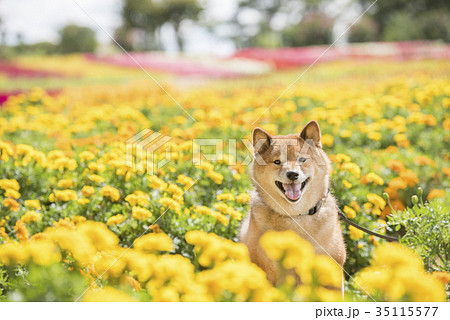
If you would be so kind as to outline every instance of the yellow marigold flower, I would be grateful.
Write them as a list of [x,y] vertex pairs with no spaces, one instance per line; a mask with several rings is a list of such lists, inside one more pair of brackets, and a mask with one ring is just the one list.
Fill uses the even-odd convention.
[[16,200],[9,198],[7,198],[3,200],[3,205],[6,207],[10,208],[10,210],[15,212],[19,211],[20,205]]
[[250,200],[250,195],[246,193],[243,193],[239,194],[237,198],[236,197],[237,202],[242,203],[240,204],[245,204],[249,202]]
[[16,233],[17,238],[22,241],[27,240],[29,237],[29,233],[23,221],[19,219],[16,223],[14,227],[14,229]]
[[212,216],[212,210],[209,208],[205,206],[196,206],[194,211],[199,214]]
[[73,187],[73,180],[71,179],[62,179],[59,181],[58,182],[57,186],[60,188],[68,189]]
[[[267,231],[259,240],[261,246],[271,260],[277,261],[281,262],[284,268],[289,269],[296,268],[301,277],[308,274],[310,277],[310,270],[314,262],[315,252],[313,246],[306,240],[302,238],[292,230],[278,232],[276,231]],[[310,279],[303,278],[308,282]]]
[[364,232],[352,226],[349,226],[349,231],[350,237],[352,240],[356,240],[360,239],[364,236]]
[[132,207],[132,218],[139,220],[145,220],[151,217],[152,215],[152,213],[148,210],[144,208],[138,207]]
[[45,266],[61,261],[61,255],[57,246],[51,241],[43,239],[28,241],[24,249],[33,261],[35,264]]
[[347,130],[345,129],[341,131],[340,136],[343,138],[347,138],[351,137],[352,133],[350,130]]
[[348,189],[350,189],[352,186],[352,184],[346,180],[344,178],[342,182],[344,186]]
[[104,178],[100,176],[95,174],[90,174],[88,178],[92,181],[96,183],[101,183],[105,182],[105,179]]
[[111,186],[103,186],[100,192],[101,194],[104,198],[108,198],[113,202],[117,202],[120,198],[120,194],[119,190]]
[[375,185],[382,185],[384,184],[384,180],[378,175],[372,172],[371,172],[361,177],[361,183],[365,184],[372,183]]
[[86,162],[94,159],[95,157],[95,156],[92,152],[88,151],[84,151],[80,153],[79,156],[81,160],[81,161]]
[[335,156],[336,157],[336,161],[339,163],[346,162],[350,162],[352,158],[347,155],[340,153]]
[[214,206],[215,208],[223,213],[226,213],[229,208],[225,203],[218,203],[214,204]]
[[382,210],[385,208],[386,204],[385,200],[381,197],[376,194],[372,193],[369,193],[367,196],[368,200],[372,203],[377,207],[381,209]]
[[19,199],[21,196],[22,195],[18,192],[12,189],[7,189],[4,195],[4,196],[8,198]]
[[346,214],[349,219],[352,219],[356,217],[356,211],[353,209],[347,206],[346,207],[345,205],[343,210],[345,214]]
[[200,165],[197,166],[201,169],[210,172],[208,171],[213,171],[214,167],[212,164],[206,161],[202,161]]
[[240,180],[241,179],[241,175],[238,173],[234,173],[233,175],[233,179],[236,180]]
[[136,250],[141,251],[151,251],[149,252],[158,251],[172,251],[174,248],[172,240],[167,234],[163,233],[150,233],[139,238],[135,240],[133,246]]
[[25,206],[31,209],[40,210],[41,208],[40,201],[38,200],[25,200],[24,202]]
[[234,195],[230,193],[222,193],[216,196],[217,200],[222,201],[224,200],[233,201],[235,200]]
[[33,210],[26,212],[21,218],[21,219],[24,223],[37,222],[41,220],[41,215],[40,213]]
[[214,171],[209,171],[205,174],[210,178],[217,184],[221,184],[223,180],[223,175]]
[[381,133],[372,131],[368,133],[368,137],[370,140],[377,141],[381,140],[382,136]]
[[149,184],[151,188],[156,189],[165,190],[167,186],[167,183],[155,176],[150,176],[147,178],[150,183]]
[[124,292],[109,286],[101,288],[96,289],[92,288],[83,296],[83,301],[88,302],[135,302],[135,299]]
[[90,200],[86,198],[80,198],[82,199],[78,199],[77,202],[82,205],[86,205],[86,204],[90,203]]
[[108,226],[115,225],[122,223],[124,220],[125,222],[125,218],[122,214],[118,214],[111,217],[107,220],[107,224]]
[[410,145],[410,143],[408,139],[406,134],[401,133],[394,135],[394,140],[400,148],[401,147],[409,147]]
[[72,200],[77,200],[78,198],[78,197],[77,193],[73,190],[68,189],[66,190],[55,190],[53,194],[54,194],[54,198],[59,201],[66,202]]
[[10,189],[14,190],[18,192],[20,190],[20,186],[16,179],[0,179],[0,188],[6,191],[6,190]]
[[359,178],[360,174],[360,168],[357,164],[349,162],[345,162],[341,164],[340,167],[341,170],[347,171],[351,173],[357,177]]
[[427,198],[427,200],[431,200],[435,198],[443,198],[445,195],[445,191],[443,190],[436,189],[432,189],[428,195]]
[[189,177],[188,177],[184,175],[179,175],[177,178],[176,182],[182,185],[184,185],[183,186],[185,190],[190,187],[190,186],[194,184],[194,180]]
[[76,224],[82,223],[86,221],[87,219],[85,217],[81,216],[72,216],[72,221]]
[[167,188],[166,191],[172,194],[172,195],[174,199],[181,198],[184,192],[181,188],[174,184],[170,184]]
[[334,138],[333,136],[328,134],[323,134],[321,140],[323,145],[325,146],[332,147],[334,143]]
[[82,195],[87,198],[91,197],[95,192],[95,191],[94,187],[90,186],[83,186],[82,190],[81,191]]

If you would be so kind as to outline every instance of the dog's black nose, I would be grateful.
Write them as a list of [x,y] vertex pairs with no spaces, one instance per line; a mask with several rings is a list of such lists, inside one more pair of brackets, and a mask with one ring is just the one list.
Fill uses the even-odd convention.
[[287,174],[288,179],[292,180],[293,181],[297,179],[299,175],[300,174],[294,171],[288,171]]

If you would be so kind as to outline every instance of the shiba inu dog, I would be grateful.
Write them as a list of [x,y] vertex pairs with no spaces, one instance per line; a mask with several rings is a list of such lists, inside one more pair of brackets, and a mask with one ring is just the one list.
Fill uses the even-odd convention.
[[284,279],[278,279],[277,264],[268,258],[259,243],[259,239],[267,230],[293,230],[312,244],[318,254],[330,255],[337,263],[343,266],[346,256],[346,251],[336,209],[336,201],[329,191],[330,162],[322,149],[320,128],[316,121],[310,121],[303,129],[300,134],[292,134],[284,136],[272,136],[262,128],[254,128],[253,135],[254,158],[251,168],[251,175],[253,182],[254,190],[251,196],[250,213],[243,222],[240,231],[240,241],[248,246],[251,260],[266,272],[268,280],[276,284]]

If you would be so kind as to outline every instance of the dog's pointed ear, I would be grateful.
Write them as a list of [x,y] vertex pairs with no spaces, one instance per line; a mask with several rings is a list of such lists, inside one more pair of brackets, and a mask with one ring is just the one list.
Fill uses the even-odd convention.
[[321,133],[319,125],[317,121],[313,120],[309,122],[308,122],[304,128],[302,130],[299,137],[306,141],[309,139],[313,141],[316,147],[321,148],[322,148],[321,139]]
[[262,128],[256,127],[253,131],[253,141],[254,152],[260,154],[264,152],[269,148],[271,143],[272,143],[272,139],[270,134]]

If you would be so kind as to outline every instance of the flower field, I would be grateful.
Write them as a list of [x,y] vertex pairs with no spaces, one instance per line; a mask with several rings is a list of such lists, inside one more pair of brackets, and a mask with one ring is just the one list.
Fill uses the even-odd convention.
[[[0,301],[388,301],[446,301],[450,276],[450,154],[450,64],[444,60],[408,61],[364,61],[328,62],[314,67],[265,113],[267,109],[303,70],[286,71],[249,78],[227,79],[195,84],[163,77],[163,86],[175,98],[176,102],[142,73],[117,67],[99,66],[91,70],[87,62],[71,57],[66,64],[52,65],[46,57],[40,64],[36,59],[20,61],[27,68],[32,61],[49,72],[58,72],[75,78],[62,80],[59,94],[48,95],[45,89],[56,89],[59,80],[48,80],[39,88],[10,97],[0,108]],[[347,250],[345,298],[339,289],[343,270],[329,258],[315,254],[311,245],[291,231],[267,232],[260,241],[267,255],[285,269],[294,269],[303,281],[298,288],[290,277],[281,285],[275,288],[266,280],[264,272],[250,261],[246,246],[237,242],[238,227],[249,209],[251,182],[248,175],[248,160],[251,154],[243,141],[250,138],[254,127],[259,125],[274,135],[298,132],[312,118],[321,125],[323,147],[333,164],[332,187],[340,207],[351,220],[374,231],[401,237],[400,244],[386,242],[343,224]],[[127,159],[127,140],[146,128],[172,138],[154,155],[157,161],[170,158],[166,165],[160,167],[134,156],[134,166]],[[195,139],[221,139],[217,147],[224,155],[222,159],[192,163],[196,156]],[[28,87],[29,81],[25,85],[9,83],[8,88]],[[237,152],[233,154],[230,141],[236,141]],[[192,116],[185,114],[178,103]]]

